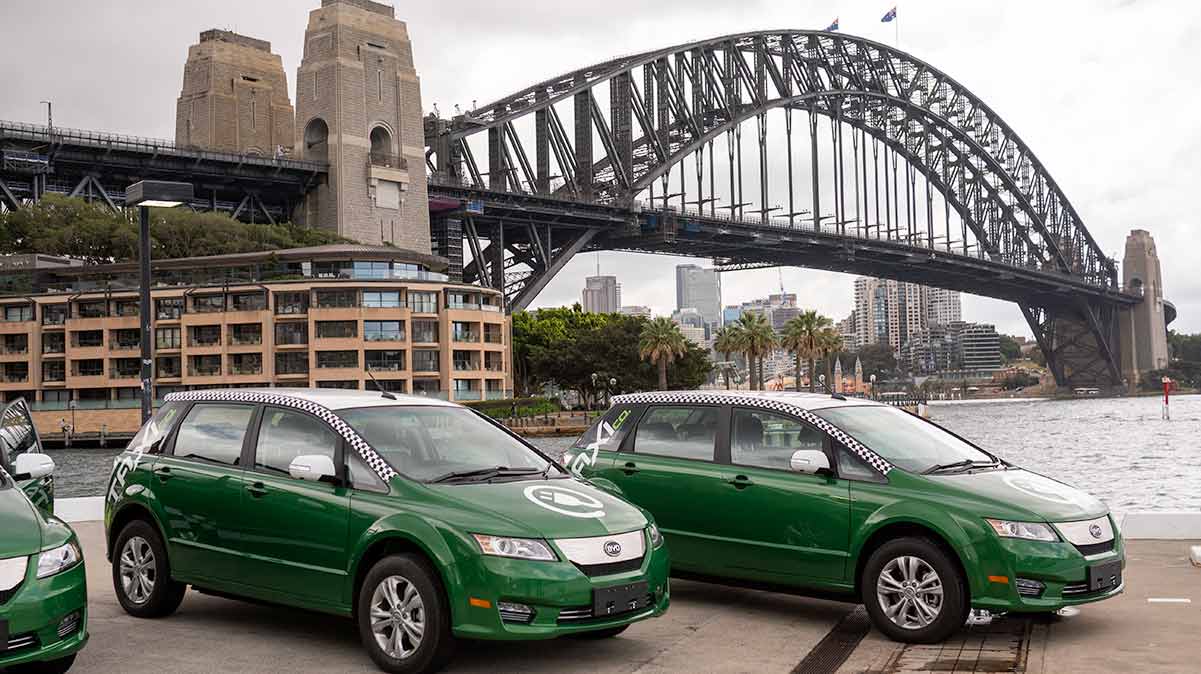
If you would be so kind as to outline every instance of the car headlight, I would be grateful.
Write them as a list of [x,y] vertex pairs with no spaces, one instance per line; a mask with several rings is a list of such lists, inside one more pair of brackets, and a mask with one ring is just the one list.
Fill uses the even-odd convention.
[[541,561],[555,561],[557,557],[547,544],[542,540],[494,536],[479,534],[472,534],[483,554],[487,555]]
[[1059,541],[1058,537],[1052,528],[1047,524],[989,519],[985,520],[999,537],[1052,542]]
[[38,557],[36,578],[43,579],[67,570],[78,564],[82,559],[82,553],[77,543],[73,540],[65,544],[54,548],[42,551]]
[[648,527],[652,548],[658,548],[662,546],[664,542],[664,539],[660,531],[655,523],[651,522]]

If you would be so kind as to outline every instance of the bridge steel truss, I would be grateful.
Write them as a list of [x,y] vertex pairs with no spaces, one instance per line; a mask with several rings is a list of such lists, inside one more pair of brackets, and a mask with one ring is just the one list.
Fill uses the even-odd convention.
[[194,185],[193,210],[222,212],[245,222],[275,223],[291,220],[293,211],[308,191],[327,178],[327,164],[182,148],[169,141],[21,123],[0,120],[0,210],[16,210],[37,202],[49,192],[102,203],[116,211],[124,207],[124,188],[142,179],[156,179],[189,182]]
[[[473,260],[463,267],[464,279],[504,288],[514,308],[524,308],[573,255],[584,250],[618,249],[712,256],[726,269],[771,265],[813,266],[908,280],[1014,300],[1019,304],[1060,385],[1120,384],[1118,311],[1141,300],[1121,291],[1114,262],[1106,256],[1054,179],[1021,138],[988,106],[943,71],[892,47],[838,32],[769,31],[726,36],[619,58],[552,78],[450,120],[428,119],[426,126],[431,193],[478,203],[458,213]],[[841,240],[836,252],[814,245],[767,246],[745,241],[725,246],[725,233],[757,225],[763,233],[783,229]],[[898,267],[871,259],[870,249],[887,243],[897,256],[939,263]],[[979,283],[969,277],[982,266],[1011,284]],[[807,122],[808,138],[794,143],[794,112]],[[796,165],[796,148],[808,151],[809,168]],[[758,164],[744,171],[744,144]],[[768,114],[783,115],[783,140],[777,123]],[[707,236],[708,246],[690,245]]]

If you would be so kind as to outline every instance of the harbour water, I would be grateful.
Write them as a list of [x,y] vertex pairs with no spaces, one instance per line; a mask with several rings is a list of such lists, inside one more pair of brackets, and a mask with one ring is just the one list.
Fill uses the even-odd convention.
[[[1173,397],[1170,421],[1161,420],[1161,400],[1157,397],[1056,400],[1015,400],[931,404],[931,419],[1016,464],[1083,488],[1108,503],[1115,512],[1162,510],[1201,510],[1201,395]],[[119,448],[52,450],[58,467],[57,493],[61,497],[102,495],[114,458]],[[575,438],[542,437],[531,440],[557,457]]]

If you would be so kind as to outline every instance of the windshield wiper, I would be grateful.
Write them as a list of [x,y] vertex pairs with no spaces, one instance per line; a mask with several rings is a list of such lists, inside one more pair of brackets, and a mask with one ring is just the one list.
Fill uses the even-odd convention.
[[996,461],[985,461],[969,459],[963,460],[946,464],[938,464],[924,471],[923,474],[930,474],[955,470],[960,470],[978,467],[993,467],[1000,464]]
[[513,468],[501,466],[472,470],[451,472],[430,480],[429,483],[443,483],[455,481],[463,481],[487,479],[504,476],[537,474],[543,471],[536,468]]

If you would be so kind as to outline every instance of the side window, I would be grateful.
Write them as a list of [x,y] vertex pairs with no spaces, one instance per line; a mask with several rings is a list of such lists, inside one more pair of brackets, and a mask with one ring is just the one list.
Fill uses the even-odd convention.
[[713,461],[719,409],[715,407],[652,407],[644,415],[635,432],[634,452],[640,453],[707,461]]
[[266,407],[259,429],[254,467],[288,475],[291,463],[296,457],[310,455],[323,455],[335,460],[339,437],[325,423],[301,412],[271,407]]
[[872,468],[857,455],[847,449],[840,443],[834,441],[835,451],[838,461],[838,476],[844,479],[874,482],[886,482],[885,478]]
[[162,450],[154,445],[166,437],[179,419],[183,405],[175,402],[169,402],[164,404],[150,421],[141,428],[127,446],[127,451],[140,451],[146,453],[157,453]]
[[731,463],[739,465],[784,470],[790,470],[790,458],[794,452],[804,449],[823,450],[824,434],[792,418],[768,412],[737,408],[733,411],[731,435]]
[[348,472],[350,480],[350,486],[354,489],[382,493],[388,493],[388,487],[374,471],[370,469],[357,452],[348,450],[347,459]]
[[174,445],[174,455],[180,458],[199,459],[215,463],[233,466],[239,465],[244,438],[255,407],[250,405],[203,403],[195,405],[181,423]]

